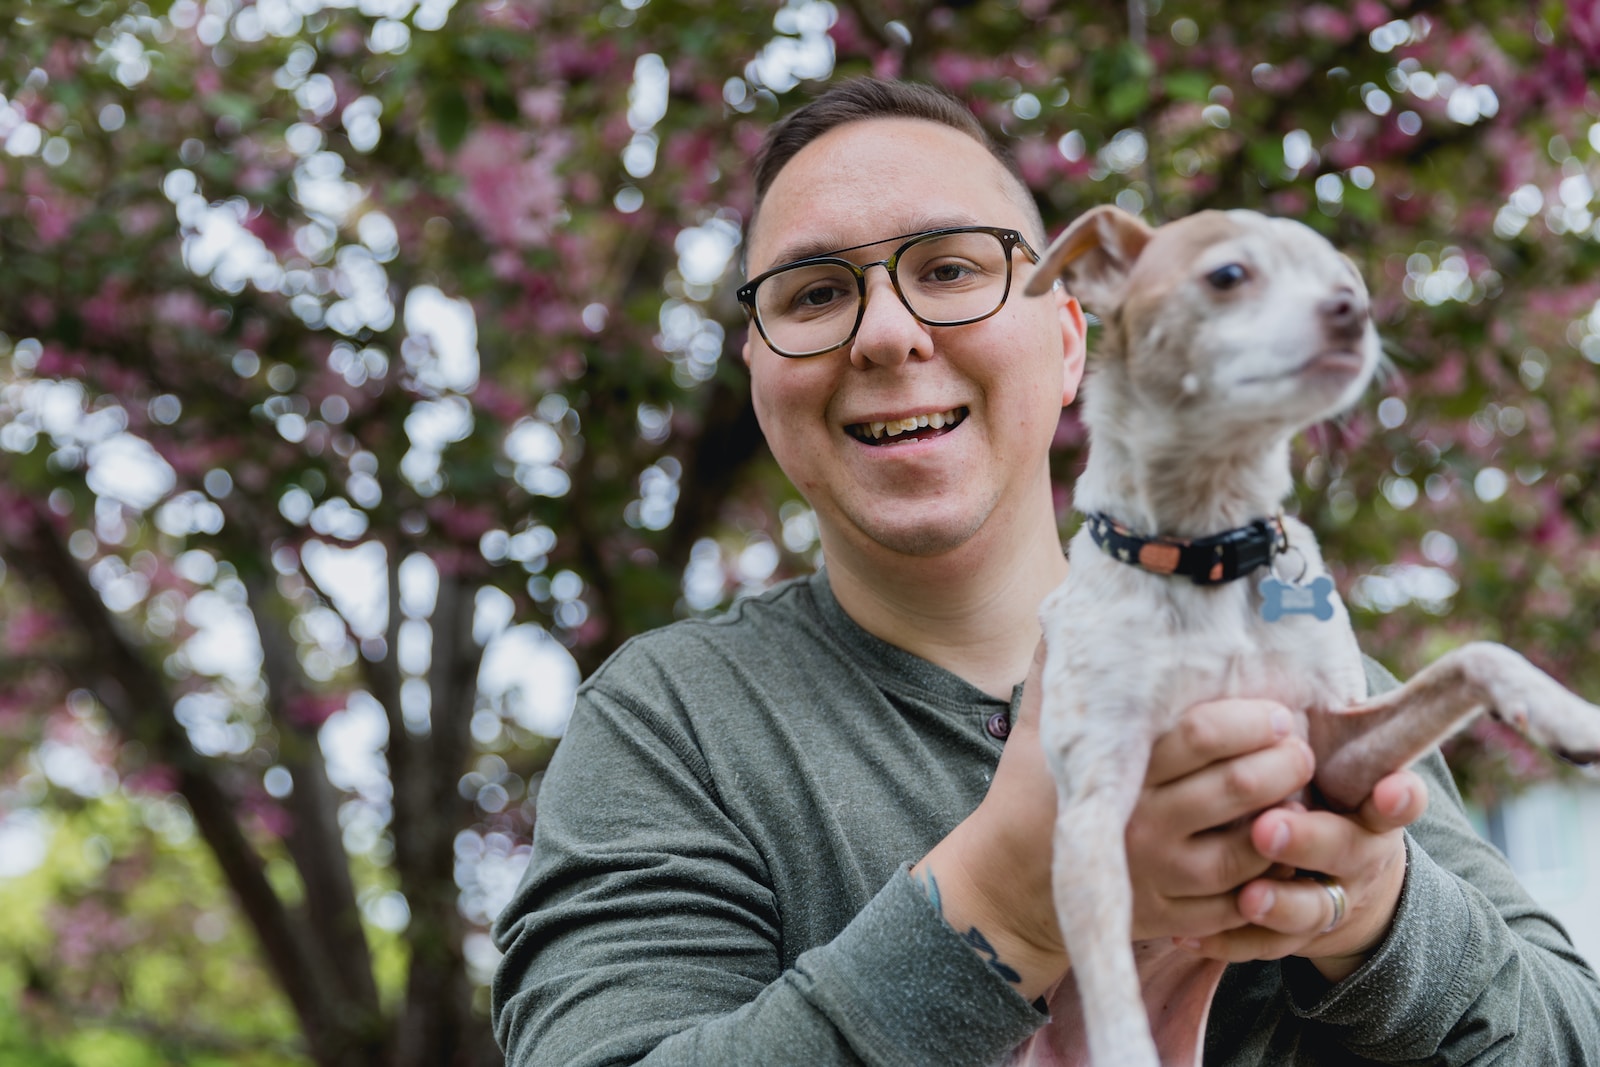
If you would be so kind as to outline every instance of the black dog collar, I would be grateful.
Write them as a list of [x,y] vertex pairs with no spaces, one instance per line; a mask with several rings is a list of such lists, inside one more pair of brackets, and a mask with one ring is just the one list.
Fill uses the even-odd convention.
[[1092,513],[1086,519],[1091,535],[1098,546],[1116,560],[1160,574],[1185,576],[1198,585],[1222,584],[1244,576],[1270,563],[1274,554],[1287,548],[1287,538],[1279,519],[1258,519],[1247,526],[1194,540],[1141,537],[1101,513]]

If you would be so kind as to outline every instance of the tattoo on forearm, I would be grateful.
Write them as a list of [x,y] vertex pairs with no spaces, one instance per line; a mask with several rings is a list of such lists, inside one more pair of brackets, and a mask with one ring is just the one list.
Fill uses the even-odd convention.
[[[983,934],[975,927],[971,927],[962,937],[967,944],[980,954],[988,957],[988,965],[1009,983],[1020,984],[1021,975],[999,959],[998,953]],[[930,870],[925,869],[913,878],[923,890],[937,914],[944,918],[941,895],[935,877]]]
[[1021,984],[1021,975],[999,959],[998,953],[983,934],[973,926],[964,936],[964,940],[976,951],[989,957],[988,965],[1007,981],[1013,984]]

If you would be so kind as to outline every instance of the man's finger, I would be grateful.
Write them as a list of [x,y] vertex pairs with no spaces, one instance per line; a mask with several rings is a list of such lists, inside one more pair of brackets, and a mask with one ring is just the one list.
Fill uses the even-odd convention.
[[1191,774],[1213,763],[1268,747],[1288,735],[1293,728],[1294,718],[1287,708],[1272,701],[1239,699],[1207,702],[1195,705],[1186,711],[1176,727],[1158,739],[1153,747],[1146,777],[1146,785],[1159,786]]
[[1307,940],[1327,930],[1334,919],[1334,897],[1321,883],[1309,878],[1288,880],[1260,879],[1244,887],[1238,895],[1238,907],[1242,916],[1252,924],[1269,930]]
[[1255,818],[1251,828],[1251,840],[1257,850],[1267,859],[1299,869],[1330,870],[1330,861],[1350,857],[1358,835],[1364,832],[1351,818],[1327,811],[1295,812],[1278,807]]
[[1148,814],[1188,834],[1219,827],[1277,804],[1309,783],[1315,762],[1308,745],[1293,736],[1202,769],[1153,792]]
[[[1145,888],[1170,902],[1188,901],[1228,893],[1254,878],[1258,878],[1274,869],[1272,862],[1263,859],[1250,837],[1250,826],[1240,824],[1208,833],[1194,833],[1169,850],[1165,865],[1147,879]],[[1142,832],[1141,827],[1130,827],[1130,852],[1142,845],[1134,836]],[[1157,841],[1145,841],[1146,848],[1161,848]]]
[[1426,783],[1414,772],[1407,770],[1389,775],[1378,782],[1356,816],[1365,827],[1375,833],[1383,833],[1410,825],[1426,811],[1429,798]]
[[1239,911],[1235,894],[1225,893],[1210,896],[1186,898],[1168,902],[1161,920],[1164,935],[1179,938],[1200,938],[1246,926],[1248,921]]

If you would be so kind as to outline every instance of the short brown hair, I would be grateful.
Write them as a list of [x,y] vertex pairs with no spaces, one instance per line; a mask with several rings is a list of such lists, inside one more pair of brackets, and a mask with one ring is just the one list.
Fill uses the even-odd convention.
[[851,122],[879,118],[921,119],[945,125],[971,137],[985,148],[1015,181],[1014,191],[1042,238],[1043,224],[1036,204],[1009,152],[995,140],[963,101],[944,90],[922,83],[891,81],[862,77],[841,82],[771,126],[755,158],[755,201],[747,231],[752,228],[766,194],[782,169],[807,145],[833,129]]

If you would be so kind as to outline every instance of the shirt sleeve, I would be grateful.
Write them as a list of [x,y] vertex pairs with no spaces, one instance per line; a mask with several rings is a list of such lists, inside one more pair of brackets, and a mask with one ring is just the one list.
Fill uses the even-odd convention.
[[1575,950],[1559,923],[1528,896],[1499,852],[1478,835],[1467,819],[1443,758],[1435,751],[1416,766],[1430,788],[1429,812],[1408,831],[1406,879],[1394,924],[1386,940],[1359,971],[1331,987],[1303,960],[1284,964],[1293,1012],[1366,1061],[1388,1064],[1557,1064],[1600,1063],[1600,980]]
[[805,950],[787,970],[781,964],[783,929],[762,857],[725,813],[693,741],[664,718],[588,685],[541,789],[531,865],[493,934],[504,955],[492,986],[492,1021],[509,1066],[631,1064],[686,1065],[973,1064],[994,1063],[1046,1021],[945,925],[903,866],[831,942]]

